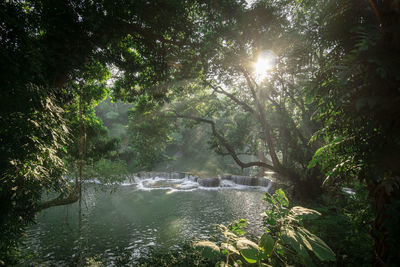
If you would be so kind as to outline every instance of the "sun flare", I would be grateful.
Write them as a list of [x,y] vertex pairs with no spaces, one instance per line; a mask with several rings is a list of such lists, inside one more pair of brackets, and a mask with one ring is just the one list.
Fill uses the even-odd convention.
[[269,71],[274,68],[276,56],[271,52],[264,52],[258,57],[257,61],[253,64],[254,69],[254,73],[258,80],[259,79],[263,79],[267,76]]

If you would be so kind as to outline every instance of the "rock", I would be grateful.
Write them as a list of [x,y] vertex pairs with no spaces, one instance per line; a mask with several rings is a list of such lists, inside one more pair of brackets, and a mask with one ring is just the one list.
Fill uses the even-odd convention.
[[267,187],[271,184],[271,181],[269,179],[261,177],[260,177],[258,178],[257,179],[257,184],[258,186]]
[[232,176],[230,175],[220,175],[219,178],[223,180],[231,180]]
[[220,186],[220,179],[218,178],[198,178],[197,181],[201,186],[208,187],[216,187]]
[[182,179],[186,177],[186,174],[184,173],[179,172],[176,172],[172,173],[168,173],[170,174],[169,178],[174,179]]
[[188,176],[187,174],[187,178],[191,181],[197,182],[197,181],[199,177],[194,175],[189,174]]
[[240,176],[232,175],[231,178],[232,181],[237,184],[249,186],[262,186],[266,187],[269,185],[270,181],[269,179],[261,177],[254,177]]

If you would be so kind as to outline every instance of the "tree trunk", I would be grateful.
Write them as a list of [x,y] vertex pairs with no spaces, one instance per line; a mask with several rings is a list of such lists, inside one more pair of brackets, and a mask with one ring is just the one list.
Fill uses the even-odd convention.
[[293,197],[304,200],[311,200],[315,199],[320,196],[324,191],[321,185],[321,182],[319,176],[319,172],[315,172],[314,174],[310,175],[305,179],[302,179],[300,175],[292,170],[283,167],[275,172],[283,177],[281,179],[286,179],[293,185],[295,189]]
[[387,189],[384,184],[376,182],[368,185],[370,197],[373,203],[373,207],[375,211],[375,219],[372,227],[371,234],[374,239],[374,260],[373,267],[392,266],[398,266],[400,263],[399,243],[398,238],[400,234],[400,205],[399,201],[400,197],[400,189],[397,188],[388,194]]

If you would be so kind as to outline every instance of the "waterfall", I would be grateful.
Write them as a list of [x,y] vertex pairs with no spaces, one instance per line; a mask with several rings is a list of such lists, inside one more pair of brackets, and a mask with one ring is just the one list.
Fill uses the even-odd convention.
[[268,179],[263,177],[250,177],[246,176],[228,175],[224,175],[219,177],[224,180],[228,180],[233,182],[236,184],[244,185],[249,186],[255,186],[268,187],[271,183],[272,182]]
[[[271,187],[272,183],[269,179],[262,177],[256,177],[233,175],[221,175],[217,177],[199,177],[190,173],[178,172],[141,172],[139,173],[126,175],[124,182],[116,184],[124,186],[136,186],[137,189],[146,191],[155,190],[187,191],[200,190],[239,189],[253,188],[259,190],[267,192]],[[99,181],[93,180],[94,183],[100,183]]]
[[141,172],[136,175],[141,178],[145,178],[162,177],[170,179],[182,179],[186,177],[186,174],[181,172]]

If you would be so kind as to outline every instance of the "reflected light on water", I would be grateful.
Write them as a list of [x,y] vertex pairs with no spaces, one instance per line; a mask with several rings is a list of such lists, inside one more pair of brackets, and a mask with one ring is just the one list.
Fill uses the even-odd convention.
[[171,189],[171,190],[166,191],[166,193],[164,194],[168,195],[173,193],[177,191]]

